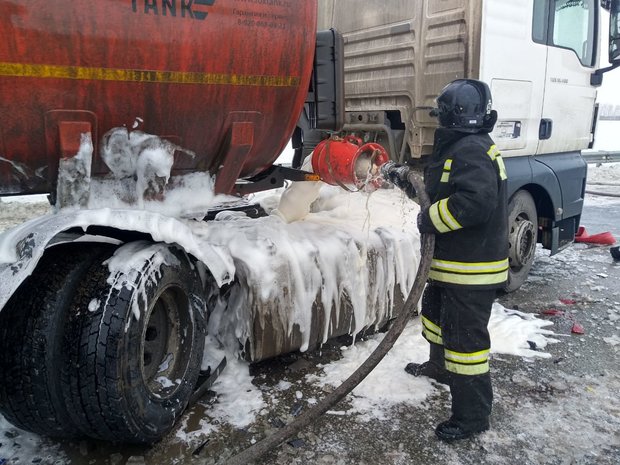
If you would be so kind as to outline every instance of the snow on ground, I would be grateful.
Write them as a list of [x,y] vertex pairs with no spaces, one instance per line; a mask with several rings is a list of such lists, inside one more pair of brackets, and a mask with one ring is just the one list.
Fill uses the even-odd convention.
[[41,195],[34,196],[25,196],[0,198],[0,232],[19,224],[29,219],[52,212],[51,208],[45,196]]
[[617,186],[620,186],[620,163],[604,163],[600,164],[592,164],[588,165],[588,184],[592,185],[603,184],[609,184]]
[[620,194],[620,163],[610,163],[597,165],[594,164],[588,165],[588,182],[584,206],[594,206],[611,205],[616,204]]
[[[499,443],[519,452],[523,463],[532,464],[548,464],[552,463],[579,464],[613,463],[603,451],[609,448],[620,446],[618,431],[620,424],[620,377],[616,372],[607,377],[588,376],[584,378],[567,375],[554,381],[552,388],[558,394],[547,399],[543,406],[534,399],[528,398],[517,400],[505,395],[500,400],[511,407],[511,426],[509,430],[492,429],[479,437],[480,446],[487,452],[485,463],[501,465],[505,463],[505,457],[493,453]],[[562,458],[556,462],[559,452]],[[535,387],[535,381],[528,380]]]
[[[421,363],[428,359],[428,344],[421,334],[421,322],[417,319],[409,323],[391,350],[373,371],[352,393],[352,413],[363,413],[366,419],[376,418],[381,420],[388,417],[390,409],[400,404],[419,405],[433,393],[436,386],[426,378],[415,378],[405,372],[402,368],[410,362]],[[554,332],[541,329],[553,323],[541,320],[532,315],[505,308],[496,302],[493,307],[489,328],[491,336],[491,353],[527,357],[551,357],[548,353],[531,350],[530,340],[540,349],[544,349],[549,342],[558,342],[549,336]],[[337,388],[374,350],[385,335],[379,334],[363,342],[347,347],[343,347],[343,358],[323,367],[323,375],[310,375],[306,380],[319,386],[330,385]],[[386,389],[385,379],[389,379],[389,389]]]

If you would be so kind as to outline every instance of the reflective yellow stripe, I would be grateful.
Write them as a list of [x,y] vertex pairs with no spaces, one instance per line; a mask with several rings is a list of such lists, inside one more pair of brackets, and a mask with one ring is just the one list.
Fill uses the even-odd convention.
[[451,172],[452,159],[447,159],[444,164],[442,178],[441,176],[440,182],[445,183],[449,182],[450,170]]
[[506,180],[507,178],[507,176],[504,162],[502,157],[500,156],[499,155],[496,159],[496,161],[499,167],[500,177],[502,180]]
[[451,213],[448,208],[448,199],[444,199],[439,202],[439,212],[443,221],[449,226],[452,231],[457,230],[463,228],[454,217]]
[[509,262],[507,258],[502,260],[489,262],[467,262],[449,261],[437,259],[433,259],[431,265],[432,269],[435,269],[439,271],[448,271],[461,274],[468,273],[493,273],[507,270],[509,266]]
[[497,163],[500,177],[503,181],[507,179],[507,173],[506,175],[505,165],[501,156],[501,154],[496,145],[492,145],[487,153],[491,158],[491,159]]
[[484,274],[474,275],[447,273],[434,270],[429,271],[429,278],[441,282],[464,285],[486,285],[499,284],[508,280],[508,270],[499,273],[491,274]]
[[441,233],[443,233],[457,230],[462,228],[462,227],[450,212],[448,206],[448,199],[443,199],[432,204],[429,210],[430,217],[436,229]]
[[224,85],[243,86],[274,87],[293,87],[299,85],[301,79],[296,76],[220,74],[194,72],[128,69],[67,66],[0,62],[0,76],[86,80],[132,82]]
[[490,262],[461,262],[433,259],[431,265],[431,270],[428,277],[434,280],[453,284],[472,285],[487,285],[503,283],[507,280],[509,264],[507,259]]
[[493,145],[491,145],[491,146],[487,152],[487,154],[492,158],[490,159],[495,160],[495,157],[499,155],[500,153],[500,152],[495,144]]
[[440,215],[438,201],[437,203],[432,204],[429,210],[429,214],[432,222],[436,229],[441,233],[445,233],[451,231],[449,227],[445,224]]
[[443,345],[441,334],[441,328],[430,320],[423,316],[421,318],[423,326],[423,330],[422,333],[425,338],[429,341],[438,344]]
[[441,328],[430,320],[423,316],[422,315],[421,319],[424,326],[435,333],[439,335],[442,335]]
[[469,353],[462,353],[444,349],[445,359],[454,362],[465,364],[475,364],[487,361],[490,351],[489,349],[482,350],[477,352]]
[[453,373],[464,375],[480,375],[489,372],[489,365],[488,361],[483,363],[472,365],[465,365],[448,361],[447,359],[445,363],[447,370]]
[[443,341],[441,337],[438,335],[432,332],[425,327],[424,326],[422,333],[426,340],[433,343],[441,345],[443,345]]

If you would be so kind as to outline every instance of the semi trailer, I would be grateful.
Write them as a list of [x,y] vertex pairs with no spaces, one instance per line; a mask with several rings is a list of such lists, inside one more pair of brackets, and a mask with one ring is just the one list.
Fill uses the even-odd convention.
[[[440,89],[452,79],[467,77],[485,80],[491,87],[499,120],[493,135],[506,160],[510,189],[510,291],[519,287],[528,275],[537,241],[554,253],[572,242],[583,206],[586,170],[580,151],[592,144],[596,119],[595,95],[604,72],[620,64],[619,1],[571,0],[481,0],[387,0],[381,3],[346,0],[221,0],[163,1],[9,0],[2,2],[0,62],[0,196],[47,194],[55,212],[20,225],[0,235],[0,373],[0,413],[20,428],[55,437],[87,436],[104,440],[151,443],[166,435],[187,406],[208,388],[225,365],[220,345],[251,362],[319,345],[331,337],[383,326],[398,314],[414,280],[419,243],[415,233],[415,208],[384,189],[370,195],[350,194],[338,220],[321,221],[326,212],[339,209],[332,191],[314,207],[315,217],[288,226],[269,214],[271,196],[257,203],[256,192],[270,192],[290,181],[317,181],[316,175],[297,168],[319,143],[336,135],[365,144],[379,144],[392,160],[421,167],[431,150],[435,122],[428,114]],[[602,10],[610,10],[609,68],[599,69]],[[273,164],[290,138],[296,151],[293,168]],[[354,212],[363,208],[394,212],[375,222]]]

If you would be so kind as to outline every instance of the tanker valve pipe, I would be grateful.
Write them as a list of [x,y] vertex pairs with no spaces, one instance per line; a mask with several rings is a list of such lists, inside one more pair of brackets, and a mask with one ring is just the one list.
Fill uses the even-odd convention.
[[[301,170],[311,170],[313,174],[306,173],[306,178],[302,181],[322,181],[331,185],[338,186],[347,191],[352,192],[362,191],[370,193],[381,187],[385,183],[380,172],[380,167],[389,161],[388,152],[380,145],[375,143],[362,144],[361,139],[353,136],[347,136],[343,138],[333,136],[320,142],[312,153],[305,159]],[[298,182],[292,184],[282,195],[279,205],[272,213],[288,223],[302,219],[309,213],[311,204],[318,198],[321,184],[313,182]],[[308,176],[315,176],[311,180]]]
[[389,161],[389,156],[386,150],[380,144],[374,143],[363,144],[360,138],[349,135],[342,138],[333,136],[320,142],[313,152],[311,161],[313,172],[319,175],[322,181],[328,184],[337,185],[348,191],[361,191],[371,192],[382,186],[380,167]]

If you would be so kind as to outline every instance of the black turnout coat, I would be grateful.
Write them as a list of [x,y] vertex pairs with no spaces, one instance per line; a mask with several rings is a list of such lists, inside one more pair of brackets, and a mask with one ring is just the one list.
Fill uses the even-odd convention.
[[432,284],[449,287],[467,286],[472,289],[491,289],[503,287],[508,277],[507,193],[505,168],[501,155],[490,136],[484,132],[472,134],[439,127],[435,134],[434,150],[429,163],[425,170],[425,188],[433,205],[420,214],[419,227],[421,232],[431,232],[436,234],[435,250],[429,278]]

